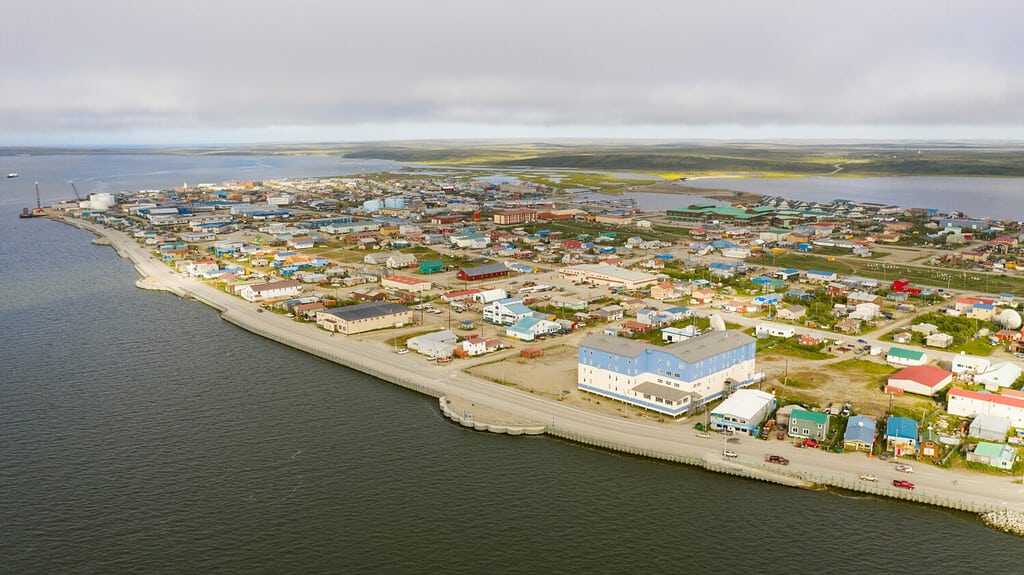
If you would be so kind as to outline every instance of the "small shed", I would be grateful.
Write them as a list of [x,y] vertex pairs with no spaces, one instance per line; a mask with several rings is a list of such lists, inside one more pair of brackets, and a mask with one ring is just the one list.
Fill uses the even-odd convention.
[[531,359],[537,358],[543,356],[543,351],[541,348],[533,347],[522,349],[520,354],[522,358],[523,357]]

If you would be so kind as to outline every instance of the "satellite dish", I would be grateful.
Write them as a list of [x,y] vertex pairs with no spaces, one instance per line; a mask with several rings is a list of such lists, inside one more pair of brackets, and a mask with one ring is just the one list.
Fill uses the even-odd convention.
[[715,314],[709,316],[710,324],[709,328],[713,331],[726,331],[725,323],[721,316]]
[[1010,309],[1005,309],[997,316],[996,321],[999,325],[1006,329],[1015,330],[1019,329],[1021,327],[1022,321],[1020,314],[1016,310]]

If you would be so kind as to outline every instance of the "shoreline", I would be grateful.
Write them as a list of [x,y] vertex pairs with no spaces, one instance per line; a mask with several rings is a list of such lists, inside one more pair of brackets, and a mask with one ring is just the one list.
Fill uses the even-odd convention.
[[[918,475],[922,477],[916,491],[896,489],[888,485],[889,473],[881,470],[885,463],[856,454],[833,455],[814,450],[798,449],[788,442],[779,445],[749,438],[739,447],[740,457],[731,460],[722,456],[722,444],[716,439],[700,439],[688,428],[663,429],[636,419],[592,413],[472,376],[452,366],[425,365],[410,358],[396,359],[390,349],[345,338],[330,338],[330,334],[279,315],[256,313],[257,306],[221,291],[196,279],[178,276],[127,234],[85,221],[64,217],[53,217],[55,221],[92,232],[132,264],[141,277],[135,283],[141,289],[165,291],[196,300],[219,311],[223,320],[254,334],[437,399],[441,413],[462,426],[512,435],[546,435],[607,450],[695,466],[706,470],[807,489],[834,488],[911,501],[975,513],[1004,512],[1024,514],[1024,489],[1011,478],[924,468]],[[790,467],[780,467],[763,461],[768,452],[782,452],[794,462]],[[858,479],[867,471],[885,479],[873,484]],[[467,402],[476,409],[471,415],[465,407]],[[922,481],[926,477],[938,477],[937,481]]]

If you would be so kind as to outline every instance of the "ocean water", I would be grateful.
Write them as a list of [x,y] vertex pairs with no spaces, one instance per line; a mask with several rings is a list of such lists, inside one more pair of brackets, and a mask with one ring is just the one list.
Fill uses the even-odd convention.
[[433,400],[254,336],[220,320],[216,311],[190,300],[134,288],[136,272],[108,247],[92,245],[90,233],[45,220],[19,220],[20,201],[0,196],[0,367],[0,573],[628,573],[654,571],[697,573],[1020,573],[1024,558],[1020,539],[991,531],[967,514],[859,495],[804,491],[712,474],[691,468],[597,450],[546,437],[516,438],[466,430],[444,419]]
[[[944,212],[954,211],[965,212],[971,216],[1024,221],[1024,178],[964,177],[876,177],[852,178],[819,176],[800,178],[709,178],[686,181],[680,185],[704,188],[717,188],[810,201],[829,202],[835,199],[844,199],[862,202],[873,202],[904,207],[934,208]],[[659,210],[680,207],[676,205],[660,205]]]

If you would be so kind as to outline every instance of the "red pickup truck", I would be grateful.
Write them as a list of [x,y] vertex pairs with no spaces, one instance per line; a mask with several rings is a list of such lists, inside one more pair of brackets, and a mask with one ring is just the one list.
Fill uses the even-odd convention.
[[909,481],[905,480],[901,480],[895,479],[897,480],[893,480],[893,486],[899,488],[907,489],[912,490],[915,488],[914,484]]

